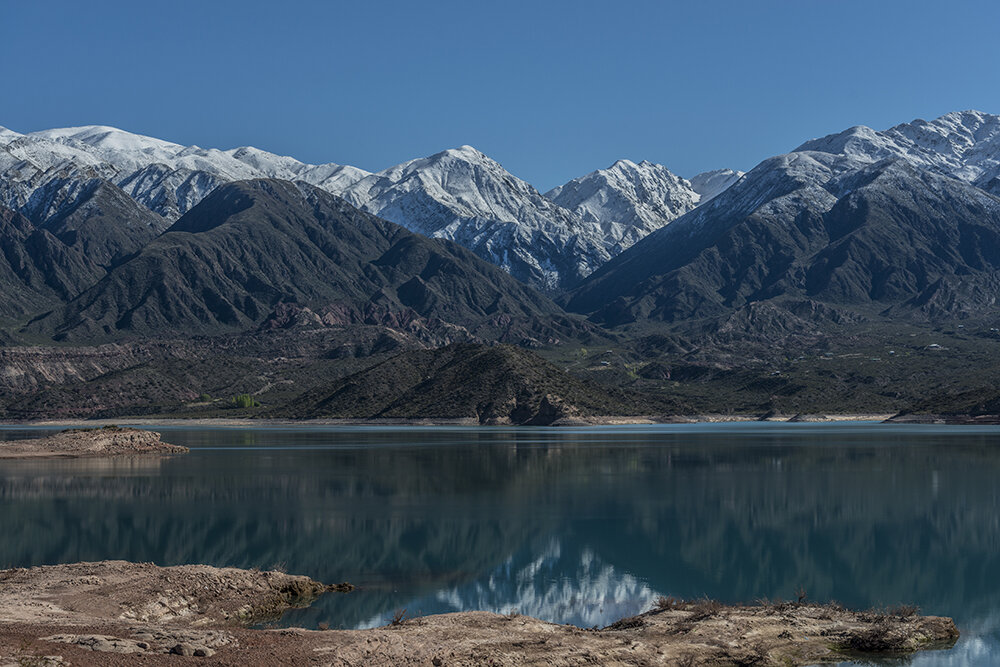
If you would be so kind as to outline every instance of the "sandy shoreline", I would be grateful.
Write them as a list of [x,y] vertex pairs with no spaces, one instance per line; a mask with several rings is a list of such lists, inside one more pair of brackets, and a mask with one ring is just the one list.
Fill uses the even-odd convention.
[[[484,426],[474,419],[448,419],[426,418],[402,419],[325,419],[291,420],[238,418],[176,418],[120,417],[112,419],[76,420],[69,419],[22,421],[0,421],[0,426],[17,426],[70,428],[76,426],[99,427],[115,425],[146,427],[176,426],[221,427],[367,426],[453,426],[491,428],[511,428],[511,425],[497,426]],[[796,415],[761,418],[753,415],[718,415],[712,414],[688,416],[656,417],[645,416],[633,417],[612,416],[561,420],[550,425],[563,428],[594,426],[715,423],[758,422],[777,422],[822,423],[856,421],[873,422],[883,422],[893,417],[892,413],[875,414],[840,414]]]
[[596,630],[556,624],[512,613],[465,612],[406,619],[368,630],[252,629],[247,626],[292,607],[309,605],[320,594],[351,594],[349,585],[326,586],[307,577],[282,573],[195,565],[160,567],[150,563],[98,562],[0,570],[0,665],[132,665],[220,664],[253,667],[260,665],[485,665],[799,665],[838,662],[856,655],[904,655],[919,650],[951,647],[959,634],[950,618],[917,615],[915,608],[853,612],[836,605],[782,602],[726,606],[707,600],[683,602],[664,597],[650,603],[651,610]]

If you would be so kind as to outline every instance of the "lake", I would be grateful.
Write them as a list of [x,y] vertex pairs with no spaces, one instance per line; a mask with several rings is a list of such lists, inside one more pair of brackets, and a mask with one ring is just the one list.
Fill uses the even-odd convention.
[[[1000,428],[863,424],[744,423],[576,428],[458,428],[430,427],[158,428],[165,441],[191,447],[189,455],[159,459],[0,461],[0,568],[107,559],[283,569],[328,583],[348,581],[361,588],[350,595],[326,595],[310,608],[287,613],[281,624],[354,628],[382,625],[400,608],[412,615],[468,610],[511,611],[580,626],[600,626],[646,609],[658,594],[687,598],[706,596],[730,602],[793,597],[801,586],[811,599],[864,607],[914,603],[925,613],[953,616],[964,635],[953,650],[918,655],[912,665],[974,665],[1000,660]],[[0,440],[46,435],[51,428],[2,427]]]

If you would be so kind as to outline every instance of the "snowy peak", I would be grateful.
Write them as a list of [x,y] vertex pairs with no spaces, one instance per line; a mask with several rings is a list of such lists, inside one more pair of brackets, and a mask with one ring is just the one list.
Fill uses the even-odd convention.
[[607,168],[595,171],[571,181],[550,191],[547,196],[558,204],[575,212],[587,221],[604,222],[617,222],[641,226],[661,225],[694,207],[699,198],[686,180],[672,173],[665,167],[645,161],[638,164],[622,158]]
[[951,112],[931,121],[919,119],[880,132],[864,126],[856,126],[842,132],[806,142],[795,151],[816,151],[846,156],[864,162],[875,162],[889,158],[900,158],[920,168],[931,169],[955,178],[983,187],[1000,176],[1000,116],[974,111]]
[[910,160],[921,166],[933,166],[962,180],[975,183],[996,176],[1000,167],[1000,117],[976,111],[952,112],[932,121],[916,120],[910,123],[897,125],[884,133],[908,149]]
[[520,279],[544,288],[553,288],[579,281],[610,258],[604,239],[584,225],[571,213],[545,198],[531,185],[509,173],[497,162],[469,145],[406,162],[364,177],[340,193],[351,203],[381,217],[423,234],[455,241],[471,249],[482,257],[503,267]]
[[92,125],[76,127],[51,129],[30,133],[26,136],[44,140],[57,141],[69,144],[78,144],[111,151],[134,152],[147,152],[160,151],[166,156],[184,148],[180,145],[147,136],[135,134],[108,126]]
[[289,180],[303,180],[322,187],[341,189],[367,175],[365,171],[335,164],[313,165],[251,147],[243,147],[224,151],[183,145],[125,131],[109,126],[93,125],[53,129],[21,134],[7,130],[0,132],[0,177],[4,182],[0,190],[0,203],[16,208],[24,202],[34,189],[42,186],[55,175],[65,178],[82,169],[81,178],[101,177],[123,188],[137,201],[169,220],[176,219],[199,201],[220,183],[257,178],[279,178]]
[[719,195],[735,183],[743,176],[745,172],[724,168],[700,173],[690,179],[691,188],[700,196],[699,204],[703,204]]
[[462,159],[471,161],[486,160],[493,161],[482,152],[470,145],[462,145],[457,148],[447,149],[437,155],[445,155],[453,157],[457,159]]
[[903,137],[914,145],[940,153],[949,153],[956,156],[964,155],[978,146],[995,145],[1000,137],[1000,117],[971,110],[946,114],[930,122],[919,119],[910,123],[898,125],[886,131],[886,135]]
[[436,178],[452,171],[470,173],[472,169],[480,168],[495,173],[504,172],[502,166],[481,152],[470,146],[465,145],[458,148],[448,149],[423,158],[417,158],[386,169],[373,175],[379,178],[387,178],[394,182],[414,174],[421,174],[431,178]]
[[573,180],[548,192],[546,196],[557,204],[575,213],[582,221],[599,225],[613,243],[612,253],[617,254],[651,232],[660,228],[697,206],[701,196],[693,188],[691,183],[669,171],[666,167],[646,161],[638,163],[621,158],[608,168],[595,171]]
[[792,152],[821,152],[858,158],[868,161],[877,161],[890,155],[899,153],[901,149],[891,138],[866,126],[854,126],[844,131],[808,141],[797,148]]

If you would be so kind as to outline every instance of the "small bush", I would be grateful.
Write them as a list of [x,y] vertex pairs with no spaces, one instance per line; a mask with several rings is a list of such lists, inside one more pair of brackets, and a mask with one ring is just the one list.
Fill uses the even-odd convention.
[[919,614],[920,608],[915,605],[909,604],[907,605],[899,605],[888,610],[889,615],[897,617],[901,620],[905,620],[913,617]]
[[723,605],[718,601],[709,599],[706,597],[694,603],[690,610],[692,613],[688,620],[691,621],[698,621],[710,618],[716,615],[723,609]]
[[207,393],[201,393],[198,398],[199,402],[206,403],[210,402],[212,399],[211,395]]
[[660,595],[654,602],[655,609],[662,611],[672,610],[677,609],[681,606],[682,602],[672,596],[664,596]]
[[406,613],[407,610],[404,608],[394,610],[393,616],[390,622],[390,626],[401,626],[407,620]]

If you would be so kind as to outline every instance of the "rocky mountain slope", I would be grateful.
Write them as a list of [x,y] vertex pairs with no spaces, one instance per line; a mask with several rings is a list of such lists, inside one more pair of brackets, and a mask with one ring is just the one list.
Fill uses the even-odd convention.
[[275,309],[323,310],[332,324],[346,325],[375,317],[386,327],[424,326],[453,329],[456,338],[479,334],[494,339],[552,334],[568,319],[554,303],[453,243],[426,238],[360,211],[317,187],[274,180],[254,180],[222,185],[135,256],[111,270],[105,278],[64,306],[30,324],[28,331],[62,338],[95,340],[142,335],[185,335],[242,331],[279,316]]
[[543,425],[562,420],[604,415],[656,414],[667,409],[667,402],[648,399],[579,379],[528,351],[511,346],[492,346],[456,344],[439,349],[407,351],[353,375],[314,389],[270,415],[301,418],[386,418],[418,415],[434,418],[471,419],[484,424],[526,424]]
[[271,178],[308,183],[345,198],[365,210],[420,233],[457,242],[525,282],[544,289],[569,288],[642,236],[728,185],[734,172],[725,171],[703,178],[693,187],[658,165],[643,164],[634,168],[649,175],[624,174],[613,187],[612,198],[625,198],[627,211],[619,215],[620,205],[587,216],[586,211],[571,211],[541,194],[479,151],[465,146],[391,167],[375,174],[349,166],[332,163],[313,165],[250,147],[222,150],[185,146],[104,126],[85,126],[20,134],[0,127],[0,203],[25,215],[36,224],[71,215],[98,181],[105,191],[117,189],[159,217],[134,213],[130,231],[139,247],[189,210],[221,184],[255,178]]
[[931,319],[975,316],[995,303],[992,286],[999,280],[1000,200],[978,186],[990,183],[998,139],[993,129],[999,119],[970,111],[946,116],[931,123],[917,122],[879,133],[864,127],[808,143],[795,152],[765,160],[719,196],[654,233],[594,273],[568,300],[570,309],[591,314],[599,322],[614,325],[650,319],[671,322],[721,316],[759,301],[775,299],[820,302],[867,313]]
[[39,227],[48,231],[69,246],[77,248],[90,260],[103,267],[113,266],[136,252],[170,226],[166,220],[136,202],[111,182],[98,178],[79,180],[68,178],[55,178],[36,190],[21,211]]
[[36,228],[23,216],[0,205],[0,321],[14,322],[32,314],[57,305],[77,295],[83,285],[91,285],[102,277],[105,272],[87,257],[79,248],[66,245],[46,230]]

